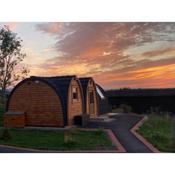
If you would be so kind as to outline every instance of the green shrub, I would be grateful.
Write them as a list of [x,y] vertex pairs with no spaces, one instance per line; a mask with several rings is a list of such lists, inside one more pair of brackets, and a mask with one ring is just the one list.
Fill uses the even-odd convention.
[[167,118],[171,117],[172,113],[167,111],[163,111],[159,108],[161,107],[150,107],[150,108],[147,112],[148,115],[155,115],[161,117],[169,117]]
[[122,109],[124,113],[127,113],[132,112],[132,107],[126,104],[122,104],[118,107]]
[[8,140],[12,139],[12,137],[9,130],[8,129],[4,129],[4,130],[1,137],[2,140]]
[[161,112],[160,113],[160,108],[158,107],[150,107],[150,108],[147,113],[150,114],[160,114]]
[[116,108],[111,110],[113,111],[111,112],[118,113],[123,113],[123,109],[121,108]]
[[103,135],[104,131],[103,128],[98,128],[96,132],[96,135]]
[[132,107],[126,104],[123,104],[119,105],[119,107],[112,110],[112,112],[119,113],[128,113],[132,112]]

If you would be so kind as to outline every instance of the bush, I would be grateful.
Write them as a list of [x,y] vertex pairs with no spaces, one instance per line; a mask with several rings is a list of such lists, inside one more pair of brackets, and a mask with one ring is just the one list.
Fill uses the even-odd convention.
[[126,104],[123,104],[119,105],[119,107],[112,110],[112,112],[119,113],[128,113],[132,112],[132,107]]
[[152,115],[160,116],[163,117],[167,117],[168,118],[172,116],[172,113],[167,111],[162,111],[160,107],[150,107],[150,108],[147,112],[147,114]]
[[96,135],[102,135],[104,132],[103,128],[98,128],[96,132]]
[[1,137],[2,140],[10,140],[12,138],[9,130],[8,129],[4,129],[4,130]]
[[150,109],[146,112],[149,114],[156,114],[160,115],[161,111],[160,113],[160,108],[158,107],[150,107]]
[[132,107],[126,104],[122,104],[118,107],[122,109],[124,113],[127,113],[132,112]]
[[112,112],[117,113],[123,113],[123,109],[119,108],[114,108],[116,109],[112,109]]

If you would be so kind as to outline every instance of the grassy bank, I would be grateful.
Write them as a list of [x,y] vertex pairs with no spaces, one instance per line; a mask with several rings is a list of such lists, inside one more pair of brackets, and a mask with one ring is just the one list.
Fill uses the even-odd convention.
[[[7,140],[0,139],[0,144],[22,147],[39,149],[52,150],[110,150],[114,149],[114,147],[111,142],[111,140],[110,140],[105,132],[101,130],[97,131],[83,131],[77,130],[73,132],[72,137],[72,141],[65,144],[64,131],[49,131],[33,130],[13,129],[8,130],[10,131],[11,139]],[[1,128],[0,132],[0,136],[1,136],[3,131]]]
[[142,135],[151,143],[162,152],[175,152],[175,123],[173,117],[170,117],[169,114],[166,113],[162,114],[150,113],[152,114],[148,115],[148,120],[143,124],[139,130],[139,133]]

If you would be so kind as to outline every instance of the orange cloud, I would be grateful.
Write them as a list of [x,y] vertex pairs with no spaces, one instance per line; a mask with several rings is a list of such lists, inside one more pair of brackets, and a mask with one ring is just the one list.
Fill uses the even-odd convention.
[[[37,30],[54,35],[56,39],[55,44],[52,48],[59,53],[60,56],[50,59],[39,65],[35,70],[36,73],[44,75],[55,75],[76,74],[80,76],[92,76],[101,84],[106,88],[117,88],[126,86],[133,87],[170,87],[174,86],[173,80],[175,64],[175,60],[174,56],[175,52],[175,48],[170,47],[172,42],[175,42],[175,37],[171,34],[175,33],[175,23],[45,23],[37,25]],[[153,48],[149,48],[149,51],[144,50],[145,44],[154,43],[158,45],[160,41],[166,41],[170,44],[165,49],[161,49],[161,46]],[[136,55],[137,59],[130,53],[124,52],[129,48],[138,48],[142,45],[143,47],[141,54]]]
[[121,88],[123,87],[140,88],[144,87],[143,88],[147,87],[148,88],[152,88],[157,87],[157,88],[169,87],[173,87],[175,86],[175,82],[171,80],[173,80],[175,76],[175,64],[171,64],[173,65],[168,65],[156,67],[142,69],[134,71],[132,71],[124,73],[117,73],[114,71],[102,73],[94,77],[96,80],[98,82],[107,88]]

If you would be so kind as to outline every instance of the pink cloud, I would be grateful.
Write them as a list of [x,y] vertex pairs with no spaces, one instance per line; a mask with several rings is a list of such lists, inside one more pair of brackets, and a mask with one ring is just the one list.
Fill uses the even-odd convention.
[[8,22],[4,24],[9,27],[10,30],[14,30],[21,24],[18,22]]
[[53,34],[58,33],[59,32],[61,27],[61,23],[57,22],[53,22],[51,23],[42,23],[37,25],[37,29],[46,33]]
[[[170,86],[175,85],[169,81],[171,80],[173,73],[172,68],[174,68],[175,60],[172,53],[174,53],[174,48],[167,48],[163,50],[150,48],[151,51],[144,51],[144,49],[137,59],[133,58],[132,54],[124,52],[129,48],[136,48],[139,46],[144,46],[145,44],[154,43],[161,41],[171,42],[175,40],[172,36],[175,32],[175,23],[111,23],[45,23],[37,25],[37,29],[54,35],[56,39],[55,45],[53,46],[57,52],[61,53],[61,56],[50,59],[39,67],[47,72],[45,73],[51,75],[70,74],[68,73],[86,76],[92,76],[101,84],[108,88],[112,87],[115,88],[124,86],[137,87],[150,87],[154,86],[156,87]],[[163,56],[165,57],[154,61],[148,58],[156,57],[155,56],[165,55]],[[164,79],[164,74],[168,75]],[[172,54],[167,57],[170,52]]]

